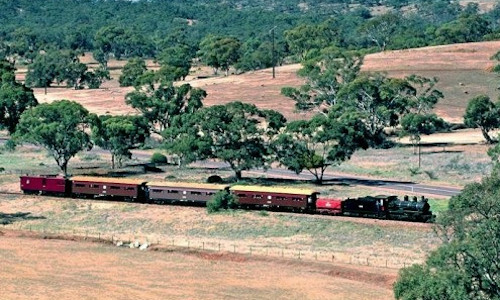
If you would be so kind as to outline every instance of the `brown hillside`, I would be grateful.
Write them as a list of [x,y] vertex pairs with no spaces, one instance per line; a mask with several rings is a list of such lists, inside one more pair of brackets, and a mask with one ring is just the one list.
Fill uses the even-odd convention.
[[450,121],[461,122],[465,108],[469,99],[480,94],[486,94],[496,100],[499,94],[500,78],[490,71],[494,64],[490,57],[500,50],[500,41],[459,44],[438,46],[407,50],[389,51],[368,55],[363,66],[363,71],[379,71],[386,72],[390,76],[402,77],[412,74],[417,74],[428,77],[439,77],[437,88],[444,93],[444,97],[436,107],[436,112],[443,117]]
[[[413,74],[439,78],[438,88],[444,93],[445,97],[437,106],[436,110],[438,114],[453,122],[460,122],[468,100],[479,94],[485,93],[497,100],[500,78],[489,71],[494,64],[489,58],[500,49],[500,41],[449,45],[406,50],[390,51],[368,55],[365,60],[364,71],[375,71],[386,72],[390,76],[400,77]],[[237,100],[253,103],[261,108],[275,109],[281,112],[289,119],[302,119],[308,115],[294,112],[294,102],[279,93],[283,86],[300,86],[304,81],[295,74],[301,65],[289,65],[276,68],[276,78],[272,80],[271,69],[267,69],[238,75],[222,76],[213,76],[208,68],[199,68],[185,81],[192,85],[207,90],[208,96],[205,101],[206,105],[222,104]],[[124,103],[124,96],[133,89],[118,87],[117,79],[124,61],[112,61],[110,64],[113,80],[105,83],[100,90],[77,90],[55,87],[48,89],[46,96],[43,89],[35,89],[37,99],[41,102],[48,102],[59,99],[68,99],[80,102],[92,112],[103,114],[108,113],[113,114],[136,113]],[[87,54],[84,61],[92,66],[93,62]],[[153,69],[157,67],[149,60],[148,67]],[[23,79],[22,70],[17,78]]]

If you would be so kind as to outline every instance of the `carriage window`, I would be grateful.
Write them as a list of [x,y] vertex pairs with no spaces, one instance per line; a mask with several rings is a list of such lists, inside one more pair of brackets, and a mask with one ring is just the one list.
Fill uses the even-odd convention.
[[206,192],[206,195],[214,195],[214,193],[212,192]]
[[99,188],[99,185],[95,184],[90,184],[90,187],[93,188]]
[[161,193],[164,191],[160,189],[152,189],[151,191],[155,193]]
[[135,190],[135,188],[133,187],[125,187],[125,190]]
[[75,184],[76,187],[85,187],[85,184]]
[[247,197],[247,195],[245,194],[237,194],[238,197]]
[[261,195],[254,195],[253,198],[257,199],[261,199],[264,197]]
[[190,193],[193,195],[201,195],[202,193],[201,192],[193,191]]
[[287,198],[278,196],[277,195],[276,200],[281,200],[282,201],[287,200],[285,199]]
[[297,197],[293,197],[292,200],[295,201],[302,201],[302,199]]
[[180,192],[176,190],[168,190],[168,193],[176,194]]
[[118,186],[110,186],[110,189],[117,190],[121,188]]

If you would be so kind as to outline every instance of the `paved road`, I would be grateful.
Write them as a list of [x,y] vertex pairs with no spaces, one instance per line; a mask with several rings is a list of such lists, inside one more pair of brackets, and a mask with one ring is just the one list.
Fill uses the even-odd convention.
[[[441,196],[450,197],[459,194],[461,190],[460,188],[449,187],[433,185],[421,184],[413,182],[389,180],[361,177],[352,175],[342,175],[326,172],[324,178],[324,183],[339,183],[377,187],[391,190],[408,192],[425,195],[434,196]],[[262,175],[270,177],[283,177],[291,179],[308,180],[314,179],[314,176],[306,171],[298,175],[291,171],[284,169],[278,169],[274,168],[266,171],[261,169],[257,169],[245,172],[251,174]],[[198,162],[195,166],[210,168],[228,168],[227,164],[216,162]]]

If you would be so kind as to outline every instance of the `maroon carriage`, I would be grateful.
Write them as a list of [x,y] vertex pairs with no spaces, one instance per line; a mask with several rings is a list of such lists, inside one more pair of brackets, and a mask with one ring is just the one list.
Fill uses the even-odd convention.
[[280,208],[307,211],[311,211],[315,210],[317,197],[319,193],[313,190],[308,189],[281,187],[246,186],[243,185],[235,185],[230,188],[230,190],[238,199],[240,205],[245,206],[265,207],[274,208]]
[[143,201],[145,198],[145,185],[146,181],[142,179],[114,178],[109,177],[76,176],[71,178],[72,184],[72,191],[73,195],[93,198],[97,197],[114,198],[118,199],[137,200]]
[[24,176],[20,176],[20,189],[26,194],[33,194],[56,195],[60,196],[69,195],[71,187],[71,182],[65,178],[61,176],[55,175],[28,175]]
[[335,199],[321,198],[317,200],[316,205],[316,210],[318,213],[327,214],[337,215],[342,213],[342,199]]
[[155,203],[169,203],[180,202],[205,203],[216,193],[220,191],[227,190],[228,186],[219,184],[204,184],[194,183],[172,182],[150,182],[146,184],[147,188],[148,201]]

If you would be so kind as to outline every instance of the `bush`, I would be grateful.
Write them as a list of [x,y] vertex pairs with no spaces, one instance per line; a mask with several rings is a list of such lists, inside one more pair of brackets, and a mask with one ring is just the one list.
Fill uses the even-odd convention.
[[167,157],[161,153],[155,152],[151,157],[151,163],[164,164],[168,163]]
[[234,195],[229,193],[226,191],[221,191],[217,193],[207,202],[207,212],[210,213],[214,213],[219,211],[222,209],[231,209],[236,207],[238,203],[237,199]]
[[216,175],[212,175],[207,178],[207,183],[222,183],[222,178],[220,176]]

